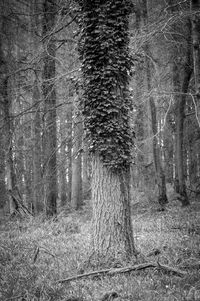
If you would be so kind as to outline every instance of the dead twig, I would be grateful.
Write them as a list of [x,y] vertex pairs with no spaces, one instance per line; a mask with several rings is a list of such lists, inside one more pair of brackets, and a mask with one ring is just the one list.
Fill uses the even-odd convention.
[[58,283],[63,283],[68,282],[79,279],[84,278],[91,276],[98,276],[103,274],[103,275],[107,274],[108,275],[113,275],[119,273],[126,273],[128,272],[142,270],[148,268],[155,268],[160,269],[166,272],[174,274],[181,277],[185,276],[187,273],[184,271],[180,270],[176,268],[165,265],[162,265],[157,263],[149,262],[150,263],[145,263],[132,266],[124,267],[123,268],[107,269],[89,272],[90,273],[81,274],[71,277],[65,279],[61,279],[55,282]]

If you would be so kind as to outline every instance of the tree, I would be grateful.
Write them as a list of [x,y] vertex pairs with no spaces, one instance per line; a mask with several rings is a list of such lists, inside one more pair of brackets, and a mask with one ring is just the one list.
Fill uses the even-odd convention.
[[80,209],[80,208],[82,204],[82,154],[81,150],[82,146],[82,139],[83,133],[82,126],[82,122],[79,110],[78,109],[79,100],[77,96],[74,102],[74,114],[73,135],[73,147],[72,168],[72,196],[71,200],[72,208],[77,209],[75,210]]
[[44,52],[43,85],[43,93],[45,105],[44,120],[45,124],[44,141],[44,151],[45,161],[43,166],[45,178],[45,205],[46,215],[49,216],[56,214],[57,194],[57,176],[56,153],[56,144],[57,140],[56,135],[56,94],[54,85],[55,73],[55,58],[56,52],[55,47],[55,43],[53,39],[51,31],[53,30],[55,23],[56,5],[53,1],[45,0],[43,8],[43,32],[44,48]]
[[30,16],[31,30],[30,35],[31,37],[30,48],[30,53],[34,52],[33,53],[34,57],[34,63],[33,65],[34,73],[33,77],[32,102],[34,108],[33,117],[32,133],[33,139],[32,159],[33,163],[33,176],[32,174],[33,180],[32,186],[33,188],[33,210],[35,214],[37,214],[42,211],[44,207],[43,201],[43,193],[42,170],[42,142],[41,135],[42,131],[41,108],[41,100],[42,96],[40,84],[41,76],[41,68],[39,68],[39,64],[37,60],[37,50],[40,44],[38,35],[42,33],[42,24],[40,16],[42,15],[42,4],[39,4],[37,0],[32,0],[30,6],[30,10],[31,18]]
[[[152,149],[154,166],[155,170],[156,180],[158,187],[158,201],[162,209],[164,209],[164,207],[168,201],[167,199],[166,190],[165,174],[162,165],[161,154],[158,136],[157,114],[156,109],[156,105],[153,96],[149,96],[149,102],[151,118],[151,126],[153,137]],[[151,54],[150,53],[150,44],[147,42],[145,45],[145,55],[146,71],[147,87],[148,93],[150,93],[152,88],[152,77],[151,75],[153,70],[152,69],[150,61]],[[148,29],[148,9],[147,0],[143,0],[143,11],[144,21]]]
[[2,47],[2,41],[0,37],[0,146],[0,196],[0,200],[1,198],[0,204],[0,208],[4,206],[7,198],[6,187],[5,179],[6,169],[6,143],[5,126],[5,110],[4,112],[5,107],[4,103],[6,99],[5,98],[5,91],[3,90],[5,87],[6,75],[7,77],[6,70],[6,62],[3,54]]
[[[3,12],[1,20],[1,24],[0,31],[1,29],[0,46],[0,90],[1,106],[3,121],[2,125],[5,132],[5,136],[4,145],[0,146],[5,148],[1,150],[5,153],[5,170],[2,170],[2,172],[7,178],[7,189],[11,192],[15,190],[17,185],[16,176],[13,159],[13,121],[11,117],[11,111],[12,105],[11,101],[12,97],[12,93],[9,91],[11,87],[12,80],[11,75],[9,77],[9,72],[11,68],[12,61],[11,50],[12,45],[11,41],[13,36],[9,34],[11,33],[10,29],[10,25],[6,16],[7,11],[8,7],[7,4],[3,3],[2,8],[2,12]],[[9,209],[11,215],[15,213],[18,209],[18,205],[9,193]],[[6,54],[3,50],[3,41],[5,37],[8,37],[9,43],[8,51]],[[4,161],[4,156],[3,154],[2,160]],[[4,165],[2,161],[2,168]]]
[[67,204],[67,163],[66,148],[67,144],[66,125],[66,113],[65,111],[60,114],[60,136],[61,140],[60,153],[60,157],[61,163],[59,167],[59,171],[60,175],[59,179],[60,185],[61,205],[64,206]]
[[79,45],[80,58],[82,62],[83,82],[83,112],[85,120],[85,127],[89,142],[89,147],[92,157],[92,201],[93,207],[92,236],[92,249],[94,255],[103,260],[108,257],[115,258],[132,256],[135,252],[130,212],[130,176],[131,152],[133,145],[133,134],[130,127],[129,118],[129,114],[131,103],[128,87],[130,69],[132,64],[132,59],[130,58],[128,45],[129,41],[128,28],[128,18],[132,7],[130,1],[113,0],[97,1],[85,0],[87,1],[79,1],[81,8],[81,16],[82,34]]
[[200,5],[200,1],[198,0],[191,0],[191,10],[192,18],[191,16],[192,26],[192,33],[193,53],[193,57],[194,73],[195,85],[196,95],[199,102],[200,94],[200,19],[199,15]]
[[72,190],[72,104],[71,104],[67,106],[67,123],[66,127],[67,135],[67,155],[68,165],[67,163],[68,177],[67,194],[67,199],[69,204],[71,204]]
[[[178,93],[176,95],[176,154],[176,160],[177,180],[176,178],[177,183],[176,188],[177,186],[177,191],[180,195],[180,200],[183,206],[186,206],[190,204],[187,194],[185,181],[186,177],[184,167],[184,154],[183,149],[184,127],[185,114],[186,96],[187,91],[188,93],[188,88],[190,81],[192,71],[191,67],[191,63],[190,30],[190,24],[189,20],[186,21],[187,29],[187,34],[186,49],[184,50],[183,57],[184,62],[183,66],[179,69],[177,69],[175,60],[174,64],[175,64],[174,68],[173,81],[174,81],[175,93],[178,89]],[[180,73],[181,70],[181,75]]]

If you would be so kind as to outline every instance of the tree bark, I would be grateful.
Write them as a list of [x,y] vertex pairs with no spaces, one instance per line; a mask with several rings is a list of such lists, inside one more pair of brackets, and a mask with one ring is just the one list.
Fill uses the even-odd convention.
[[67,168],[68,174],[67,191],[67,198],[68,204],[71,204],[72,194],[72,104],[69,104],[67,110],[67,123],[66,127],[67,135]]
[[[180,195],[179,199],[183,205],[181,206],[186,206],[190,204],[187,194],[185,181],[186,179],[186,174],[184,168],[184,131],[185,110],[186,100],[186,95],[187,93],[192,71],[191,66],[191,25],[190,20],[185,20],[185,29],[184,31],[185,37],[184,41],[181,38],[180,42],[184,42],[183,46],[181,60],[182,58],[182,65],[176,60],[176,56],[180,54],[175,47],[173,50],[174,60],[173,64],[172,77],[175,95],[174,94],[175,104],[174,115],[175,121],[175,179],[174,184],[176,192]],[[180,33],[180,28],[177,29],[174,25],[174,31],[175,33],[178,29]]]
[[83,133],[82,122],[80,119],[80,114],[77,110],[78,103],[79,102],[75,101],[74,118],[73,145],[72,166],[72,201],[71,199],[72,208],[76,210],[80,209],[83,203],[82,196],[82,150],[81,152],[82,144],[82,137]]
[[[35,214],[37,214],[44,210],[43,196],[44,192],[44,188],[42,176],[42,141],[41,137],[42,131],[42,121],[41,117],[42,103],[41,105],[42,94],[40,82],[42,75],[41,69],[37,61],[34,65],[35,70],[34,74],[33,83],[32,103],[34,108],[33,119],[32,131],[33,141],[32,158],[33,164],[32,162],[33,167],[32,178],[33,183],[32,184],[33,189],[32,190],[33,199],[32,212]],[[31,47],[30,52],[37,52],[39,45],[39,38],[36,33],[36,30],[40,34],[42,34],[42,23],[40,18],[42,11],[42,3],[40,3],[36,0],[31,0],[30,10],[31,18],[30,23],[31,21],[31,44],[30,42]]]
[[[157,115],[155,102],[152,96],[149,99],[150,110],[151,118],[151,126],[153,137],[152,149],[153,155],[154,166],[155,170],[156,180],[158,187],[158,201],[161,207],[161,210],[164,210],[165,206],[168,201],[166,193],[166,186],[165,175],[163,170],[161,156],[161,152],[160,147],[158,141],[158,136]],[[151,67],[151,66],[148,55],[149,53],[150,46],[147,42],[145,46],[146,56],[146,66],[147,88],[149,94],[152,88]],[[145,23],[148,27],[148,9],[147,0],[143,0],[144,11],[143,12]]]
[[54,83],[55,75],[55,57],[56,53],[55,44],[52,37],[48,37],[54,27],[55,21],[56,6],[55,3],[48,0],[45,0],[43,8],[43,26],[44,48],[44,57],[43,80],[43,91],[45,106],[44,120],[45,124],[44,143],[44,152],[45,160],[44,164],[45,184],[45,208],[47,216],[52,216],[56,214],[57,210],[57,175],[56,152],[56,141],[57,137],[56,122],[56,95]]
[[87,141],[83,141],[83,145],[82,166],[82,171],[83,195],[83,199],[90,199],[91,197],[90,193],[91,189],[91,181],[90,177],[91,171],[91,164],[89,158],[89,153],[88,148]]
[[193,61],[194,71],[195,85],[196,95],[199,103],[200,95],[200,19],[199,15],[200,5],[200,1],[198,0],[191,0],[191,12],[192,16],[191,20],[192,22],[192,34],[193,54]]
[[158,201],[160,205],[162,210],[164,210],[165,206],[168,202],[166,191],[166,185],[165,176],[162,165],[161,160],[161,156],[160,147],[158,143],[157,133],[158,129],[157,130],[157,125],[156,108],[155,103],[152,97],[150,97],[151,120],[152,124],[153,142],[153,153],[154,163],[156,174],[158,189]]
[[[7,156],[6,154],[7,184],[8,190],[12,192],[18,190],[17,186],[17,182],[15,170],[13,159],[13,125],[10,112],[11,110],[11,102],[9,98],[8,91],[8,89],[9,81],[7,77],[4,81],[3,86],[3,92],[4,106],[5,122],[5,126],[7,135],[6,144],[6,150]],[[9,194],[10,215],[15,214],[15,211],[18,211],[18,205],[13,199],[11,195]]]
[[[8,63],[6,59],[3,54],[2,47],[2,41],[0,38],[0,92],[2,100],[2,108],[4,120],[4,129],[6,134],[5,137],[5,150],[6,154],[5,158],[6,164],[7,189],[11,191],[15,189],[16,189],[16,183],[17,185],[15,170],[14,171],[13,152],[13,146],[12,148],[13,142],[13,126],[10,112],[11,110],[11,99],[9,96],[8,92],[10,80],[9,81],[8,72],[9,68]],[[12,197],[9,194],[9,210],[11,215],[15,213],[18,209],[18,205],[14,202]],[[6,32],[2,31],[5,36]],[[5,23],[4,26],[5,28]]]
[[60,190],[61,202],[61,206],[63,206],[67,205],[67,153],[66,149],[67,145],[66,124],[66,113],[64,112],[62,112],[60,118],[60,134],[61,138],[60,157],[61,162],[60,171]]
[[92,189],[93,214],[92,227],[93,231],[92,236],[92,247],[94,252],[98,257],[99,259],[108,258],[124,258],[133,255],[135,251],[133,240],[133,235],[130,210],[130,176],[129,171],[125,172],[123,171],[116,173],[109,171],[97,154],[93,157],[92,164],[92,181],[91,185]]
[[[176,116],[176,162],[178,181],[178,189],[176,188],[177,191],[180,195],[181,196],[180,200],[182,204],[182,206],[186,206],[190,204],[187,194],[185,180],[184,163],[183,165],[184,158],[183,151],[183,147],[184,127],[184,117],[185,119],[184,112],[185,110],[186,96],[184,95],[180,96],[179,96],[177,105]],[[186,92],[189,83],[190,75],[187,73],[185,77],[183,85],[183,88]]]
[[92,241],[91,252],[96,259],[94,263],[97,264],[112,262],[114,260],[129,258],[136,253],[134,244],[130,210],[130,176],[131,154],[133,143],[133,136],[130,126],[129,114],[131,106],[131,102],[128,91],[129,75],[131,63],[128,50],[128,20],[131,6],[131,2],[118,0],[107,0],[100,2],[97,0],[86,0],[81,8],[83,18],[81,24],[83,26],[80,49],[79,52],[82,60],[83,80],[83,111],[86,131],[88,135],[89,147],[92,158],[92,182],[91,186],[92,192],[93,215],[92,226]]
[[42,130],[41,123],[40,102],[41,94],[39,90],[39,85],[38,81],[37,76],[37,74],[34,82],[33,93],[33,102],[35,109],[35,111],[33,119],[33,134],[34,138],[33,157],[33,188],[34,186],[33,193],[33,211],[37,214],[43,210],[44,205],[42,201],[43,195],[43,190],[42,171],[41,167],[42,159],[42,151],[41,130]]
[[5,178],[6,174],[6,168],[5,164],[6,158],[5,152],[6,154],[5,136],[4,117],[2,103],[0,103],[0,208],[3,208],[8,200]]
[[182,206],[186,206],[190,204],[187,194],[185,180],[184,161],[183,147],[184,129],[185,109],[186,99],[186,95],[183,93],[187,93],[190,79],[191,75],[190,60],[189,56],[191,55],[188,52],[188,59],[186,64],[184,67],[184,74],[181,91],[183,94],[179,96],[176,98],[177,102],[176,113],[176,162],[178,181],[178,192],[180,195],[180,200],[182,204]]
[[[7,73],[6,61],[5,61],[2,49],[2,41],[0,36],[0,101],[0,152],[0,208],[4,207],[5,204],[8,199],[8,198],[5,180],[6,172],[6,163],[5,165],[6,159],[6,149],[7,147],[6,142],[7,138],[6,136],[10,134],[6,131],[7,129],[5,119],[6,121],[5,110],[5,104],[7,100],[5,97],[7,95],[5,90],[3,89],[7,88],[5,85],[7,81],[6,79]],[[0,25],[0,30],[2,29]]]

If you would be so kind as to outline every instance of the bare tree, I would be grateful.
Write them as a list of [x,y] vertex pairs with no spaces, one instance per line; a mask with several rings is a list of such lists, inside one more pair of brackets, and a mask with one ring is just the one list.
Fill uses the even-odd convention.
[[45,205],[46,215],[49,216],[56,214],[57,209],[57,176],[56,153],[56,146],[57,140],[56,131],[56,93],[54,84],[55,74],[55,56],[56,52],[55,43],[52,36],[52,31],[55,25],[56,3],[48,0],[45,0],[43,7],[43,34],[44,48],[44,52],[43,83],[43,93],[45,105],[44,120],[45,129],[44,134],[44,152],[45,160],[43,170],[45,177]]

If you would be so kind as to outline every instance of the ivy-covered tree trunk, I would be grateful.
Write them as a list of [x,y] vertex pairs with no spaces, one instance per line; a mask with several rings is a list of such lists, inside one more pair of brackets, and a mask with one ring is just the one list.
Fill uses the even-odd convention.
[[57,176],[56,153],[56,135],[57,137],[56,128],[56,96],[54,84],[55,74],[55,43],[52,37],[51,32],[54,27],[55,20],[56,6],[54,2],[47,0],[45,0],[43,8],[43,36],[45,52],[44,55],[43,82],[43,91],[45,106],[45,110],[44,119],[45,123],[44,144],[44,154],[45,160],[44,164],[45,186],[45,205],[46,215],[49,216],[56,214],[57,190]]
[[131,131],[129,121],[129,114],[131,103],[128,87],[129,73],[132,62],[129,53],[128,45],[129,41],[128,30],[128,19],[131,9],[129,1],[113,0],[97,1],[85,0],[81,7],[82,13],[82,35],[79,46],[80,56],[82,63],[84,93],[83,94],[83,110],[86,132],[88,136],[89,147],[92,157],[92,202],[93,206],[92,237],[92,245],[93,255],[100,260],[106,261],[106,258],[120,258],[129,257],[136,253],[134,245],[130,211],[130,175],[131,153],[133,145],[133,134]]

